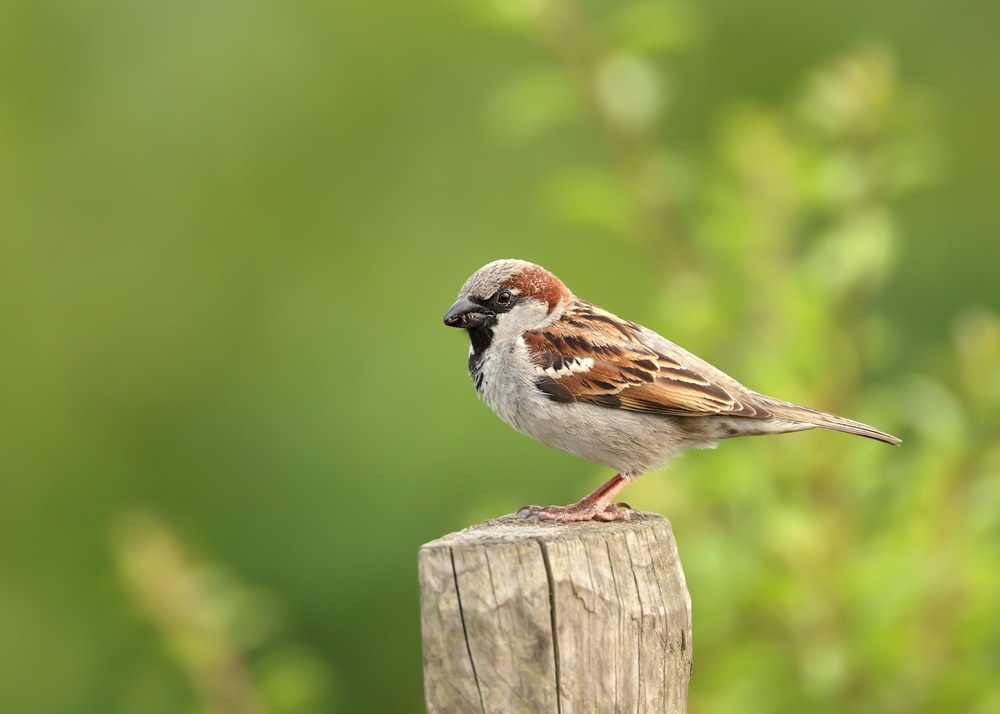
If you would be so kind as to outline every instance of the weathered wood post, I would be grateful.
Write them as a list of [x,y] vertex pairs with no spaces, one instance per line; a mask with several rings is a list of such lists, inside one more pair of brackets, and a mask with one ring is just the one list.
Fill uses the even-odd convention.
[[554,713],[649,712],[679,714],[685,712],[692,657],[690,601],[670,522],[655,514],[638,514],[629,522],[556,524],[508,516],[477,525],[423,545],[419,553],[425,694],[428,714],[525,712]]

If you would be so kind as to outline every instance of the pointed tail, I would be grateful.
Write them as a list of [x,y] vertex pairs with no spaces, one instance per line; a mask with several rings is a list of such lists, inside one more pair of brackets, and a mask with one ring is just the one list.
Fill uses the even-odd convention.
[[768,408],[773,416],[797,422],[810,424],[816,427],[862,436],[894,445],[901,444],[900,439],[866,424],[829,413],[776,400],[768,399]]

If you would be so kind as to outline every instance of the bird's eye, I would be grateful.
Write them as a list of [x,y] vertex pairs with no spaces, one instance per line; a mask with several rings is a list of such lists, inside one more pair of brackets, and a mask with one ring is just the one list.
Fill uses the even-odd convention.
[[499,305],[509,305],[511,302],[513,297],[511,292],[507,290],[501,290],[496,296],[496,303]]

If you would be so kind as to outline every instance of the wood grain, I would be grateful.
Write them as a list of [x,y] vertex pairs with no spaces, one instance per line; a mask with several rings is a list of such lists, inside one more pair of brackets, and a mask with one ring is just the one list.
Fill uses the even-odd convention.
[[507,516],[445,536],[421,547],[419,559],[426,704],[429,713],[581,712],[651,712],[677,714],[685,711],[691,664],[691,606],[669,521],[655,514],[637,514],[630,522],[558,524]]

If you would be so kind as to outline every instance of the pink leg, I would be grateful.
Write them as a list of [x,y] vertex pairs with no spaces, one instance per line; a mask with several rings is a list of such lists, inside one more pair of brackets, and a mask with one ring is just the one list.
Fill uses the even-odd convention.
[[613,502],[615,498],[637,475],[627,475],[618,474],[590,494],[575,504],[567,506],[526,506],[518,511],[526,517],[536,517],[542,520],[551,520],[563,522],[596,520],[605,521],[629,520],[631,511],[627,504]]

